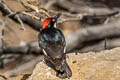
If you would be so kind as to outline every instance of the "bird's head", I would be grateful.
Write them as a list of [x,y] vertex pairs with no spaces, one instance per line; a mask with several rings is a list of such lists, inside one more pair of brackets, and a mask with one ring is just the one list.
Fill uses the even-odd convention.
[[47,18],[43,21],[42,26],[43,29],[47,28],[54,27],[54,25],[57,21],[61,14],[60,13],[56,15],[57,16]]

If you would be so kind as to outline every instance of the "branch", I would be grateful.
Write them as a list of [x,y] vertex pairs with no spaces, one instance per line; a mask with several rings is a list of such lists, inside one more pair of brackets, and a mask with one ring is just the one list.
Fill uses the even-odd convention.
[[[40,7],[39,9],[39,6],[42,5],[38,3],[40,2],[35,1],[34,0],[34,4],[37,4],[35,5],[31,4],[33,3],[32,1],[22,0],[20,0],[20,1],[23,5],[24,6],[34,11],[36,12],[34,13],[44,13],[47,17],[51,17],[50,16],[47,11],[46,9]],[[31,2],[31,3],[30,4],[30,2]],[[39,5],[38,6],[38,4],[39,4]]]
[[40,55],[41,53],[41,49],[39,47],[37,42],[32,42],[34,43],[27,43],[23,45],[9,46],[4,46],[1,48],[0,49],[1,53],[0,54],[29,54]]
[[11,14],[7,15],[7,17],[13,15],[15,15],[16,19],[21,25],[21,30],[25,30],[24,25],[22,21],[19,16],[20,15],[15,14],[12,10],[7,7],[7,5],[6,5],[4,0],[2,0],[1,3],[2,5],[3,3],[4,8],[9,11],[9,13]]
[[[40,23],[36,22],[35,20],[33,20],[32,17],[25,14],[19,13],[19,14],[17,13],[17,16],[19,16],[19,17],[16,17],[16,13],[14,13],[12,10],[7,7],[7,5],[5,3],[0,3],[0,9],[2,12],[6,16],[8,15],[9,17],[15,21],[19,22],[19,23],[21,23],[23,29],[23,23],[22,22],[23,22],[31,26],[29,26],[38,31],[42,28]],[[10,16],[9,15],[10,15]]]
[[[92,2],[85,0],[87,1],[85,2],[84,0],[77,0],[77,3],[72,2],[74,1],[64,0],[56,0],[56,4],[58,8],[62,8],[70,12],[80,13],[80,12],[84,13],[88,13],[89,15],[100,14],[98,15],[103,14],[107,14],[111,12],[112,10],[107,8],[107,7],[104,6],[106,5],[103,5],[100,7],[97,6],[96,8],[97,3],[94,2],[93,4]],[[88,3],[90,4],[88,5],[87,6],[86,2],[87,2]]]
[[4,76],[5,75],[0,75],[0,78],[1,76],[4,80],[8,80],[9,79]]
[[0,19],[0,47],[2,47],[3,42],[2,44],[3,36],[3,30],[5,26],[5,22],[4,24],[3,20]]
[[77,46],[82,47],[85,42],[97,40],[101,40],[107,38],[117,37],[120,36],[120,25],[119,27],[120,23],[120,19],[116,20],[115,21],[104,25],[105,24],[101,25],[93,26],[88,26],[85,28],[77,30],[79,31],[73,32],[67,33],[69,34],[65,36],[67,41],[67,51],[69,51],[74,50],[72,49],[79,47]]
[[[98,52],[97,51],[105,50],[105,46],[104,45],[105,41],[103,40],[99,41],[97,41],[92,43],[91,41],[90,44],[91,42],[90,46],[88,42],[88,45],[84,46],[84,47],[77,51],[75,52],[81,52],[79,53],[85,52],[83,53],[87,52],[92,51]],[[106,44],[106,48],[109,49],[117,47],[120,47],[120,37],[116,38],[111,39],[107,38]]]

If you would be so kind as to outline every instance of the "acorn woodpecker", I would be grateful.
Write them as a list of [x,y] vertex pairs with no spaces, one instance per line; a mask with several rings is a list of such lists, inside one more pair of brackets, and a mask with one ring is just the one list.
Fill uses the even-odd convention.
[[44,59],[45,63],[56,71],[56,76],[60,77],[61,78],[70,78],[72,76],[72,72],[68,65],[66,61],[66,53],[65,55],[66,43],[65,38],[63,34],[60,30],[55,27],[55,23],[56,23],[58,18],[59,18],[61,14],[57,14],[56,16],[47,18],[43,21],[42,28],[42,29],[39,34],[38,37],[38,42],[40,47],[44,54]]

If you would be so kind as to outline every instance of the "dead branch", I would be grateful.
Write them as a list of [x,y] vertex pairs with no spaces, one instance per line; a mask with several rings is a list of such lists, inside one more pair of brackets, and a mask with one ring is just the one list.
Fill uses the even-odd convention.
[[[33,16],[25,13],[27,12],[19,12],[15,14],[12,10],[8,8],[6,4],[5,6],[5,2],[4,4],[2,3],[0,3],[0,9],[3,13],[5,15],[11,15],[9,17],[14,20],[17,21],[19,21],[21,24],[23,29],[24,27],[23,26],[23,22],[29,25],[31,25],[29,26],[38,31],[41,29],[41,24],[38,23],[30,17]],[[116,11],[108,14],[100,15],[95,14],[97,15],[90,15],[86,13],[73,14],[67,13],[62,13],[62,15],[60,19],[59,18],[58,23],[62,23],[68,21],[85,20],[84,19],[86,20],[87,17],[87,19],[90,18],[101,18],[99,19],[104,18],[106,18],[117,15],[117,13],[118,15],[120,11]],[[49,10],[48,12],[56,15],[56,14],[60,13],[52,10]],[[39,19],[37,16],[34,16],[34,18]],[[16,18],[16,15],[20,17]],[[6,8],[7,7],[7,10]]]
[[4,80],[8,80],[9,79],[4,76],[5,75],[0,75],[0,78],[1,76]]
[[[0,19],[0,48],[2,48],[3,44],[3,31],[5,26],[5,22],[4,24],[3,20]],[[1,54],[0,55],[0,68],[3,68],[4,66],[3,60],[1,58]],[[0,49],[0,54],[1,52],[1,51]]]
[[[21,13],[21,14],[17,14],[19,16],[19,18],[21,18],[19,19],[16,17],[16,14],[14,14],[14,12],[11,9],[9,9],[5,3],[0,3],[0,9],[5,16],[10,15],[9,17],[15,21],[20,22],[23,25],[22,20],[23,22],[31,26],[30,27],[34,28],[35,30],[39,31],[41,29],[41,24],[38,23],[36,21],[32,19],[33,18],[27,15]],[[22,19],[20,20],[20,19]],[[23,26],[22,27],[23,28]]]
[[20,31],[21,30],[23,30],[24,32],[25,28],[24,25],[22,21],[19,16],[19,15],[14,16],[16,17],[18,21],[21,25]]
[[5,22],[4,24],[3,20],[0,19],[0,47],[2,47],[2,43],[3,35],[3,29],[5,26]]
[[[111,12],[113,10],[111,10],[106,7],[104,7],[106,6],[101,4],[102,6],[103,7],[96,8],[96,5],[94,5],[98,3],[96,3],[86,2],[90,4],[88,5],[84,3],[83,2],[85,1],[77,0],[77,3],[73,3],[73,0],[72,1],[66,0],[56,0],[56,5],[61,8],[65,9],[71,12],[75,12],[80,13],[80,12],[85,13],[87,13],[91,15],[97,14],[101,15],[102,14],[107,14]],[[67,4],[67,5],[66,6],[66,4]],[[72,7],[71,8],[71,6],[72,6]],[[94,7],[93,8],[93,6],[94,6]]]
[[[73,14],[61,12],[62,15],[61,16],[57,23],[61,23],[71,21],[82,21],[83,22],[84,20],[84,23],[87,23],[87,20],[92,19],[90,20],[95,19],[97,19],[102,20],[100,19],[105,19],[103,23],[106,24],[107,24],[107,23],[111,17],[114,17],[119,16],[120,12],[120,10],[115,10],[117,11],[113,11],[107,14],[97,14],[93,15],[92,13],[92,15],[87,13],[81,13]],[[55,15],[59,13],[59,12],[52,10],[47,11],[50,13],[48,14],[55,14]]]
[[66,34],[67,46],[67,51],[70,51],[75,48],[79,45],[79,47],[84,45],[82,44],[89,41],[98,40],[100,40],[111,37],[116,37],[120,36],[120,25],[119,27],[120,23],[120,19],[119,19],[116,21],[112,22],[105,25],[104,24],[102,25],[93,26],[89,26],[85,28],[79,30],[75,32],[72,32],[67,35]]
[[[37,13],[44,13],[47,17],[51,17],[50,16],[47,11],[47,10],[39,6],[42,4],[40,4],[36,1],[34,1],[34,5],[31,3],[33,3],[32,0],[30,5],[30,1],[24,0],[20,0],[21,3],[26,7],[36,12]],[[39,4],[39,5],[38,6],[38,4]]]
[[[82,44],[84,42],[89,41],[89,39],[92,40],[96,39],[102,39],[109,36],[113,36],[113,34],[118,35],[119,35],[119,32],[115,34],[114,31],[113,33],[111,30],[115,30],[115,31],[117,30],[113,29],[114,27],[114,25],[111,26],[111,24],[107,25],[107,23],[104,27],[104,25],[89,27],[91,28],[85,28],[81,30],[79,30],[76,32],[71,33],[67,35],[66,34],[67,46],[67,50],[69,51],[75,48],[78,44]],[[106,18],[114,16],[118,14],[119,14],[120,11],[116,11],[108,14],[101,15],[103,14],[99,15],[92,15],[80,13],[81,14],[74,14],[66,13],[62,13],[62,15],[58,23],[62,23],[66,21],[81,20],[83,20],[87,18]],[[20,12],[16,14],[20,16],[19,17],[21,20],[22,21],[27,24],[28,24],[34,29],[39,31],[41,27],[41,25],[31,18],[31,16],[24,14],[21,12]],[[2,49],[1,50],[6,53],[10,52],[13,53],[27,53],[27,51],[29,51],[28,47],[26,46],[7,46]],[[12,19],[16,21],[17,20],[13,11],[7,7],[7,8],[6,10],[6,6],[8,6],[2,3],[0,3],[0,9],[3,13],[4,15],[8,15],[13,14],[10,16],[8,16]],[[59,12],[53,11],[48,11],[55,14],[56,14]],[[107,34],[104,33],[105,32],[107,31],[110,31],[112,32],[109,33]],[[101,38],[100,38],[99,33],[100,35],[102,31],[103,32],[104,34],[103,33]],[[100,31],[96,32],[97,28]],[[66,17],[73,17],[71,18],[64,18]],[[75,43],[73,46],[74,41]],[[35,48],[36,51],[38,50]],[[70,38],[71,40],[71,41],[69,40]],[[92,36],[94,37],[89,37]],[[8,48],[8,52],[7,50]],[[37,53],[38,53],[38,52],[35,52]],[[119,27],[118,28],[119,30]]]
[[1,48],[0,49],[1,53],[0,54],[4,54],[2,53],[7,54],[32,54],[36,55],[34,54],[39,55],[41,54],[41,51],[39,47],[38,48],[38,43],[36,42],[32,42],[34,43],[27,43],[23,45],[9,46],[4,46]]
[[[84,47],[77,51],[75,52],[80,52],[80,53],[92,51],[98,52],[97,51],[105,50],[104,42],[105,44],[104,40],[100,40],[102,41],[97,41],[94,43],[89,42],[92,44],[88,45],[84,46]],[[106,44],[106,48],[109,49],[113,48],[118,47],[120,46],[120,38],[114,38],[112,39],[107,39]],[[89,43],[88,42],[88,44],[89,44]]]
[[[67,43],[67,52],[68,52],[79,46],[80,48],[80,46],[82,47],[85,42],[97,40],[104,40],[105,38],[114,37],[118,37],[120,34],[120,29],[119,22],[120,24],[120,19],[117,20],[112,22],[104,25],[103,23],[103,25],[93,26],[89,26],[85,28],[79,30],[75,32],[71,32],[65,35]],[[11,53],[9,52],[14,53],[28,53],[29,49],[30,50],[32,51],[30,52],[36,52],[38,54],[40,50],[38,46],[37,41],[34,46],[34,48],[32,44],[28,45],[31,46],[31,50],[26,44],[25,46],[5,46],[3,49],[4,53]],[[103,48],[104,50],[104,47]]]
[[[1,0],[1,4],[3,4],[4,8],[5,9],[9,11],[9,15],[7,16],[10,16],[14,14],[15,14],[12,10],[7,7],[7,5],[6,5],[4,0]],[[25,30],[24,25],[22,21],[19,16],[19,15],[16,14],[15,16],[17,21],[21,24],[21,29],[20,27],[21,30]]]

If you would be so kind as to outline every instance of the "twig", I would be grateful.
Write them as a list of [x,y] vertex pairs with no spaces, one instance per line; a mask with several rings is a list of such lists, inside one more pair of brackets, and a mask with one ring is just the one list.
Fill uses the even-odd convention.
[[0,19],[0,47],[2,47],[3,34],[3,30],[5,26],[5,22],[4,24],[3,20]]
[[109,22],[110,18],[109,17],[105,19],[107,20],[104,21],[104,24],[107,24]]
[[[67,16],[74,17],[80,17],[80,18],[84,16],[88,16],[88,14],[86,13],[81,13],[73,14],[65,12],[61,12],[62,16],[65,16],[69,17]],[[60,13],[60,12],[52,10],[47,11],[52,14],[56,14]]]
[[61,23],[71,21],[77,21],[82,19],[80,18],[66,18],[68,19],[63,18],[61,19],[56,23]]
[[27,53],[37,55],[41,54],[41,50],[38,46],[38,43],[36,42],[32,42],[34,43],[27,43],[23,45],[9,46],[2,46],[4,47],[0,48],[1,52],[2,55],[2,53],[7,54],[17,54],[15,53],[20,54],[29,54]]
[[5,3],[5,0],[1,0],[1,2],[5,9],[8,10],[9,14],[14,14],[7,6]]
[[15,16],[17,20],[21,25],[21,29],[20,27],[21,30],[25,30],[24,25],[22,21],[19,16],[20,15],[18,15],[15,13],[10,9],[9,9],[5,3],[6,2],[2,0],[1,3],[8,12],[9,12],[8,17],[15,15]]
[[80,29],[75,32],[72,32],[67,35],[66,34],[67,47],[67,51],[70,51],[78,47],[78,46],[81,47],[83,46],[83,44],[89,41],[100,40],[111,37],[112,39],[112,37],[116,37],[120,36],[120,28],[119,23],[120,25],[120,19],[119,19],[116,21],[112,22],[105,25],[103,24],[104,25],[90,26],[85,27],[87,28]]
[[[25,0],[20,0],[21,3],[26,7],[30,9],[31,9],[37,13],[42,13],[46,15],[47,17],[51,17],[50,16],[47,11],[46,9],[42,8],[40,8],[37,6],[30,4]],[[38,3],[37,1],[36,3]]]
[[104,47],[106,51],[107,48],[107,38],[105,38],[105,40]]
[[[4,24],[3,20],[0,19],[0,48],[2,48],[3,44],[3,33],[5,25],[5,22]],[[2,51],[0,49],[0,68],[3,68],[4,66],[3,60],[1,58],[2,54],[1,53]]]
[[21,28],[20,29],[24,31],[25,31],[25,28],[23,22],[20,18],[19,15],[16,14],[16,17],[20,24],[21,24]]
[[[31,18],[31,16],[25,14],[19,13],[21,12],[17,13],[12,13],[11,15],[11,10],[7,7],[9,9],[6,9],[6,6],[8,6],[2,3],[0,3],[0,9],[3,13],[4,15],[8,15],[12,20],[16,21],[20,23],[16,17],[15,16],[16,14],[20,16],[19,17],[21,20],[22,21],[27,24],[31,26],[29,27],[31,27],[36,30],[39,31],[40,31],[41,27],[42,28],[40,23],[38,23],[34,20]],[[5,5],[5,6],[4,7],[4,5]],[[13,11],[12,10],[12,12],[13,12]],[[11,16],[9,16],[9,15],[10,15]]]
[[1,76],[4,80],[8,80],[9,79],[4,76],[5,75],[0,75],[0,78]]
[[40,18],[32,14],[25,12],[20,12],[26,15],[30,16],[35,19],[38,20],[40,20]]
[[[101,19],[102,18],[106,18],[106,21],[105,19],[104,24],[107,24],[110,19],[110,17],[113,17],[117,15],[117,17],[120,12],[120,10],[118,10],[113,12],[112,12],[108,14],[100,15],[95,14],[97,15],[90,15],[87,13],[81,13],[73,14],[61,12],[61,14],[62,14],[60,19],[59,19],[58,23],[61,23],[69,21],[74,21],[83,20],[87,18],[92,18],[90,19],[95,18]],[[48,12],[54,14],[58,14],[59,12],[53,10],[49,10]],[[71,18],[70,19],[70,17],[71,17]]]
[[[87,45],[75,52],[85,53],[86,52],[93,51],[97,52],[98,51],[105,50],[105,45],[104,47],[105,41],[106,40],[102,40],[98,42],[97,40],[95,43],[94,43],[90,45]],[[111,49],[116,47],[120,47],[120,41],[119,43],[120,39],[120,36],[119,38],[115,38],[111,39],[107,38],[107,49]],[[90,41],[90,43],[91,43],[91,42]]]

